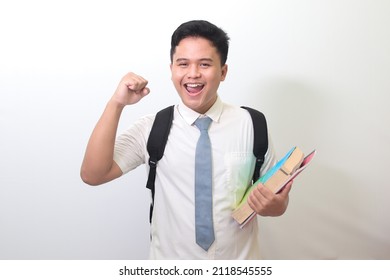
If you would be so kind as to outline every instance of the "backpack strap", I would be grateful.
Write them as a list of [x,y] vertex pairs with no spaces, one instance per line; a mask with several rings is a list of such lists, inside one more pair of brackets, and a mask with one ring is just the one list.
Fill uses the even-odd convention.
[[255,168],[252,181],[254,184],[260,176],[260,169],[263,163],[264,163],[265,155],[268,149],[268,135],[266,119],[263,113],[254,109],[249,107],[241,106],[241,108],[245,109],[249,112],[252,119],[253,126],[254,130],[254,140],[253,153],[256,158]]
[[149,154],[149,161],[148,161],[150,168],[148,179],[146,187],[151,190],[152,198],[152,202],[150,208],[150,222],[152,217],[154,201],[155,187],[155,182],[157,163],[163,156],[166,144],[170,130],[173,118],[174,109],[174,105],[173,105],[159,111],[156,115],[147,143],[147,150]]

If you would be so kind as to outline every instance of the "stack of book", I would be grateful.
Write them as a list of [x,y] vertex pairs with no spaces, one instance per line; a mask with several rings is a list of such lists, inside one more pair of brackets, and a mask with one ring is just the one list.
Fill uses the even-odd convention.
[[279,162],[260,178],[250,187],[248,189],[244,195],[242,200],[236,209],[232,212],[232,217],[237,221],[241,228],[245,226],[256,214],[249,205],[247,201],[248,198],[253,189],[260,183],[271,190],[276,194],[280,192],[284,187],[307,167],[316,153],[316,149],[305,157],[301,149],[297,147],[293,147]]

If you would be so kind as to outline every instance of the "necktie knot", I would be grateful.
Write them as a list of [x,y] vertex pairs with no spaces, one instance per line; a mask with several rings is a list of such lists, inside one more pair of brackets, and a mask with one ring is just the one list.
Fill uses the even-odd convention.
[[199,130],[203,131],[204,130],[208,130],[209,127],[212,121],[212,119],[208,117],[204,117],[202,118],[198,118],[195,122],[195,124]]

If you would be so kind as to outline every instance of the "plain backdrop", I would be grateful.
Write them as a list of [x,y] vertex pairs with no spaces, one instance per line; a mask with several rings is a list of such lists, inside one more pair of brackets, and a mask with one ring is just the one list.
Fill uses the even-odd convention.
[[274,145],[280,157],[293,146],[299,146],[307,153],[316,147],[318,155],[303,176],[295,180],[288,211],[280,218],[259,218],[263,256],[267,259],[390,259],[390,186],[388,178],[390,151],[389,103],[390,85],[390,2],[385,0],[314,0],[170,1],[132,0],[88,1],[31,1],[16,0],[0,2],[0,259],[147,259],[149,246],[149,191],[145,188],[146,172],[144,165],[116,181],[99,187],[88,187],[79,178],[79,170],[89,135],[122,76],[132,70],[149,80],[151,94],[136,105],[125,109],[118,131],[123,130],[139,117],[154,112],[179,100],[170,79],[169,60],[170,36],[180,23],[194,19],[206,19],[223,28],[231,38],[227,80],[220,85],[219,94],[225,102],[254,107],[266,113]]

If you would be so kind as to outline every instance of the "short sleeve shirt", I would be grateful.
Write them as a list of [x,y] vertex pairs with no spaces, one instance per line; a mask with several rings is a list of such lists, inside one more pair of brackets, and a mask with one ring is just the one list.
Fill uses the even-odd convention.
[[[255,158],[253,154],[253,124],[249,114],[245,109],[223,103],[219,97],[216,102],[205,115],[211,118],[212,122],[209,128],[209,135],[212,147],[213,201],[213,216],[215,236],[215,240],[207,252],[195,243],[195,218],[194,187],[195,149],[200,133],[194,122],[200,115],[183,104],[176,105],[174,111],[174,118],[163,157],[158,163],[155,185],[155,196],[153,217],[151,227],[151,234],[150,259],[257,259],[261,258],[258,240],[258,225],[256,218],[241,230],[238,225],[231,216],[232,212],[241,200],[247,188],[250,184],[255,164]],[[146,116],[139,120],[117,138],[114,155],[114,159],[121,169],[125,173],[148,161],[149,156],[146,148],[146,144],[155,116]],[[261,171],[263,175],[276,161],[272,144],[269,136],[269,145]]]

